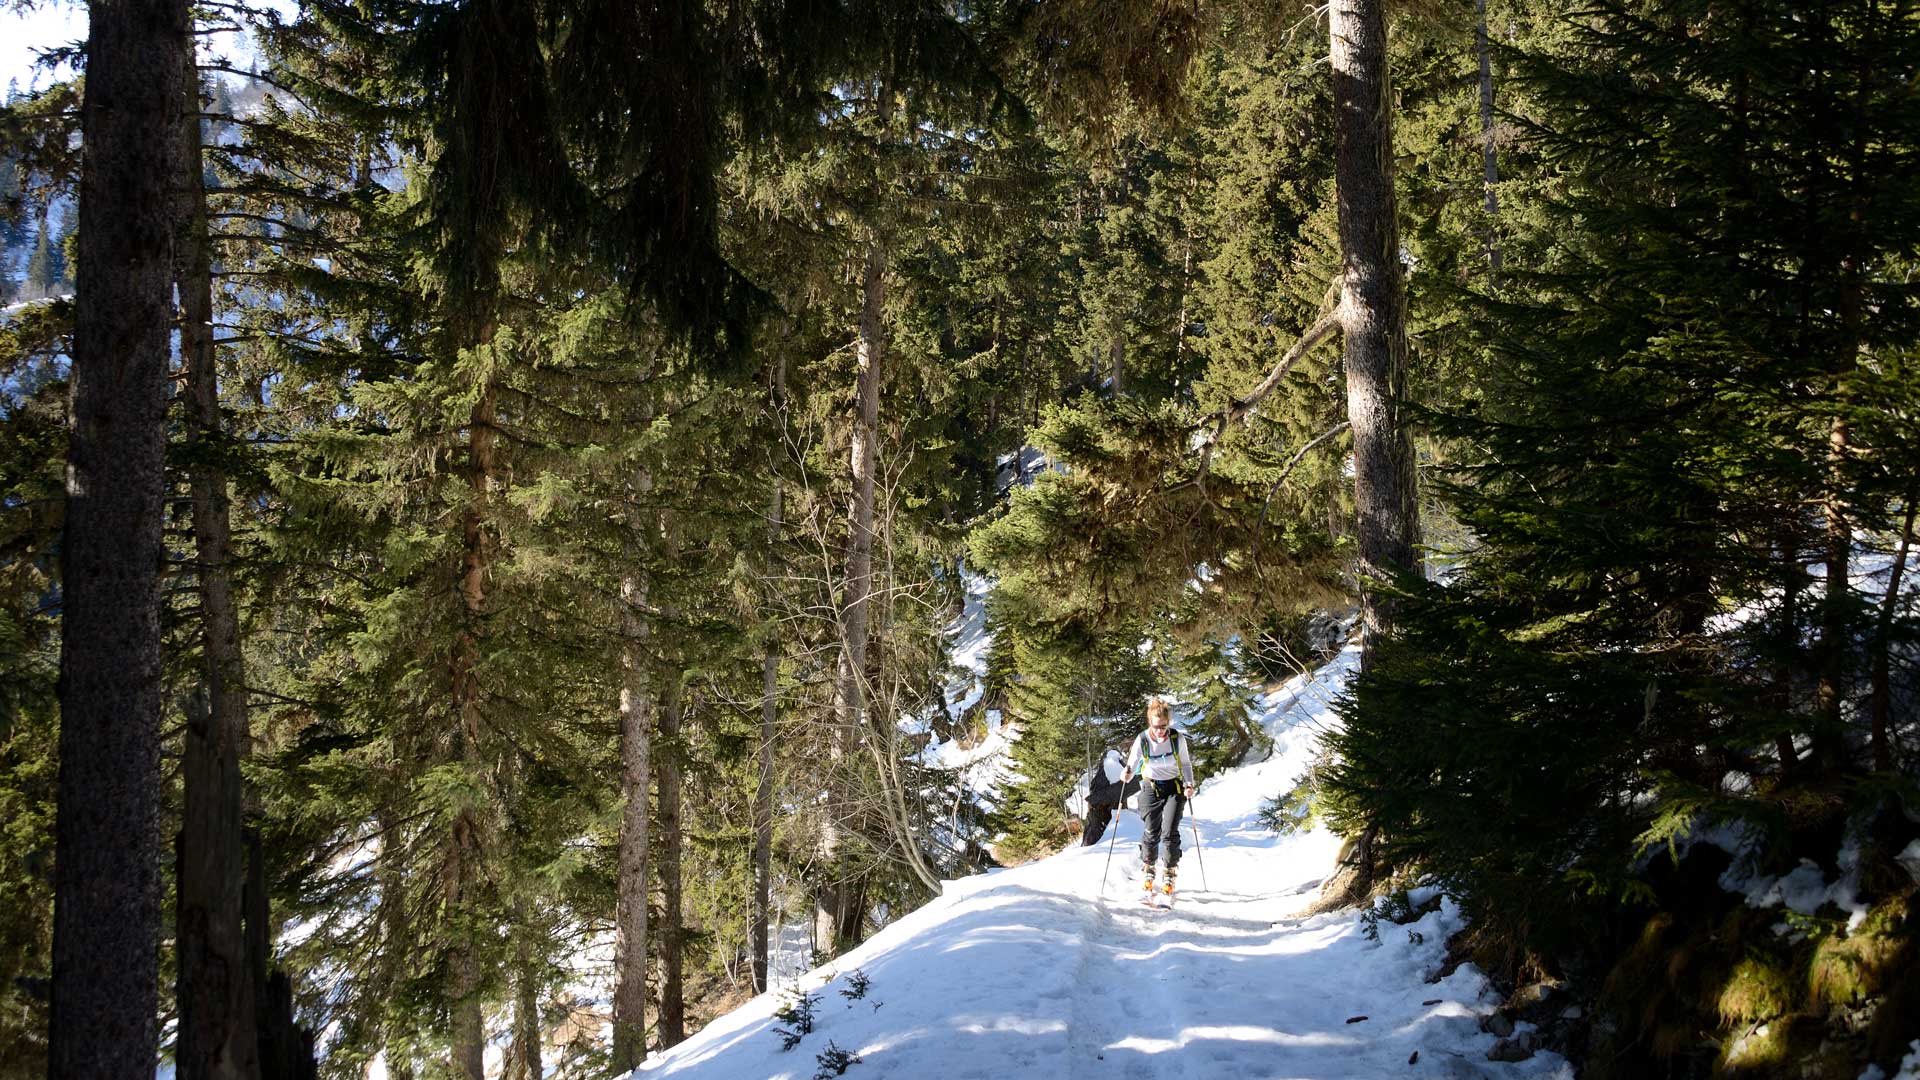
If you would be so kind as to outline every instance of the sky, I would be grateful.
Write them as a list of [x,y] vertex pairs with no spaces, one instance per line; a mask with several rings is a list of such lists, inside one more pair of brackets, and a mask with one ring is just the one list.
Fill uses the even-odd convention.
[[[40,0],[34,9],[22,12],[0,7],[0,81],[15,79],[23,90],[71,75],[71,70],[63,66],[50,72],[34,70],[35,49],[46,49],[84,40],[87,30],[85,5],[54,0]],[[203,57],[210,52],[227,55],[236,67],[246,67],[252,52],[248,43],[234,33],[213,34],[202,39]],[[294,13],[294,3],[279,0],[271,6],[278,6],[287,16]]]
[[[31,89],[36,78],[43,87],[51,79],[47,72],[34,70],[35,48],[45,49],[84,39],[86,32],[86,11],[80,4],[44,3],[35,9],[23,13],[10,10],[0,11],[0,79],[16,80],[22,90]],[[57,77],[66,77],[71,71],[57,68]]]

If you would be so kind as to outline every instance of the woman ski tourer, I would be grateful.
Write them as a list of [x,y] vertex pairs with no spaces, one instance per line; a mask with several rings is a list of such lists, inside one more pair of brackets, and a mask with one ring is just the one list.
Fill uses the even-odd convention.
[[1177,866],[1181,856],[1179,827],[1184,808],[1195,787],[1192,753],[1187,735],[1173,729],[1170,706],[1157,696],[1147,703],[1148,728],[1136,737],[1126,757],[1126,767],[1122,774],[1123,785],[1137,773],[1142,777],[1139,808],[1145,826],[1141,848],[1144,900],[1150,904],[1155,898],[1156,860],[1164,855],[1163,893],[1168,904],[1172,902]]

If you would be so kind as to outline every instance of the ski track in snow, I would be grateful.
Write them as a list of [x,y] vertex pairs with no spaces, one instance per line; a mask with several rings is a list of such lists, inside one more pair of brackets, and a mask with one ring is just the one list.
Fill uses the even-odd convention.
[[[1312,761],[1317,735],[1333,722],[1329,702],[1358,659],[1350,648],[1325,666],[1263,697],[1261,717],[1276,744],[1271,758],[1204,780],[1194,804],[1202,849],[1193,851],[1194,826],[1185,823],[1177,907],[1160,913],[1139,904],[1138,818],[1120,814],[1109,870],[1107,845],[1075,847],[1035,863],[948,882],[943,895],[892,923],[859,947],[798,981],[818,995],[815,1029],[792,1051],[780,1051],[777,993],[760,996],[642,1066],[635,1080],[812,1080],[829,1043],[860,1057],[844,1074],[853,1080],[1252,1080],[1290,1078],[1572,1077],[1566,1061],[1545,1051],[1520,1064],[1487,1061],[1495,1037],[1479,1031],[1479,1020],[1498,1004],[1485,978],[1469,964],[1433,984],[1447,938],[1464,924],[1451,900],[1406,927],[1381,921],[1379,941],[1367,940],[1356,910],[1302,917],[1335,860],[1339,839],[1321,830],[1280,838],[1254,817],[1263,800],[1292,786]],[[864,1000],[847,1000],[841,993],[855,968],[871,980]]]

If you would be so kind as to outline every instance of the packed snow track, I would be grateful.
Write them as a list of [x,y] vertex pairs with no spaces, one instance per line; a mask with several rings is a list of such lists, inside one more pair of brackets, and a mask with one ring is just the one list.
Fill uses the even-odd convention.
[[[1076,847],[1035,863],[947,883],[944,894],[796,984],[816,999],[814,1030],[785,1052],[774,1015],[793,991],[763,994],[680,1045],[650,1058],[635,1077],[681,1080],[808,1080],[833,1068],[830,1047],[859,1057],[843,1074],[854,1080],[1237,1080],[1402,1077],[1572,1077],[1565,1060],[1544,1051],[1515,1064],[1487,1060],[1496,1038],[1479,1027],[1498,1002],[1484,977],[1468,964],[1439,979],[1447,939],[1462,923],[1450,900],[1404,927],[1384,920],[1371,940],[1356,910],[1302,917],[1337,855],[1338,839],[1320,830],[1282,838],[1261,826],[1254,814],[1263,799],[1292,785],[1311,759],[1316,735],[1333,721],[1327,702],[1353,665],[1352,651],[1268,696],[1265,723],[1276,744],[1271,758],[1203,781],[1195,801],[1200,851],[1187,824],[1178,905],[1160,912],[1139,903],[1138,818],[1123,813],[1108,871],[1109,846]],[[856,970],[870,982],[864,997],[850,997]]]

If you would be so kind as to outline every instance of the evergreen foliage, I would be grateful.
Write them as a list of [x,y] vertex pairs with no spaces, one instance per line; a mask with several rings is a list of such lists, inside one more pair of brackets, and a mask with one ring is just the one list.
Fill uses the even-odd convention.
[[[1172,698],[1203,778],[1269,752],[1254,699],[1342,644],[1360,597],[1346,374],[1333,347],[1310,348],[1254,408],[1233,412],[1319,317],[1342,268],[1326,24],[1256,4],[1030,4],[314,0],[292,16],[230,11],[259,34],[259,76],[209,85],[203,122],[220,414],[212,435],[169,413],[164,749],[179,755],[206,676],[188,483],[212,461],[227,475],[251,733],[245,824],[260,838],[275,945],[327,1077],[466,1074],[489,1039],[521,1075],[600,1075],[620,1054],[590,1023],[624,899],[647,912],[644,1054],[755,993],[753,942],[835,922],[816,961],[925,901],[943,879],[1073,842],[1064,802],[1081,773],[1141,730],[1149,695]],[[1494,125],[1482,128],[1475,19],[1427,4],[1393,11],[1394,152],[1412,364],[1398,419],[1415,429],[1430,572],[1394,582],[1397,611],[1307,782],[1269,799],[1260,821],[1279,832],[1329,824],[1402,876],[1427,875],[1466,906],[1478,962],[1581,977],[1616,1025],[1616,1074],[1808,1054],[1781,1018],[1912,991],[1911,903],[1890,860],[1911,834],[1920,640],[1909,567],[1920,463],[1918,22],[1899,4],[1599,0],[1575,12],[1528,0],[1490,0]],[[71,303],[10,306],[0,337],[0,1076],[45,1069]],[[69,293],[80,85],[61,82],[0,107],[0,193],[10,301]],[[1874,914],[1859,935],[1820,915],[1784,944],[1718,890],[1698,832],[1739,822],[1766,866],[1828,858],[1842,833],[1859,839]],[[860,375],[878,357],[870,581],[854,580]],[[983,693],[957,715],[950,639],[969,588],[986,588]],[[941,761],[980,746],[996,719],[1014,739],[996,796]],[[639,688],[652,775],[643,788],[623,776],[623,696]],[[629,808],[651,820],[646,889],[621,874]],[[787,1050],[812,1032],[817,996],[794,992],[778,1015]],[[770,817],[768,927],[755,925],[753,845]],[[1698,1034],[1760,1024],[1789,1034],[1704,1049]],[[184,814],[183,779],[167,776],[163,834]],[[853,607],[867,618],[863,669],[848,667]],[[1688,949],[1706,959],[1669,985],[1668,959]],[[1415,916],[1403,891],[1365,918]],[[860,1061],[828,1043],[821,1076]]]
[[[1835,529],[1851,571],[1893,546],[1920,444],[1889,427],[1855,422],[1863,393],[1899,417],[1907,390],[1894,390],[1920,316],[1904,274],[1920,229],[1907,171],[1885,167],[1920,131],[1881,74],[1920,57],[1912,21],[1885,8],[1815,10],[1763,3],[1724,6],[1609,4],[1538,24],[1507,58],[1521,78],[1512,117],[1525,133],[1510,221],[1510,278],[1472,300],[1475,394],[1431,413],[1431,428],[1454,447],[1444,494],[1474,540],[1461,570],[1445,583],[1405,581],[1402,631],[1345,698],[1329,789],[1332,820],[1345,829],[1375,828],[1387,851],[1467,898],[1477,925],[1525,950],[1604,963],[1619,939],[1593,931],[1680,900],[1651,883],[1646,860],[1712,821],[1746,820],[1762,828],[1775,859],[1882,798],[1860,779],[1874,764],[1858,658],[1877,648],[1864,615],[1881,597],[1823,580]],[[1912,609],[1890,598],[1890,619],[1908,622]]]
[[10,389],[0,405],[0,518],[0,822],[0,971],[0,1074],[30,1075],[45,1071],[48,973],[50,961],[57,730],[58,622],[50,603],[59,588],[58,539],[66,436],[67,389],[64,358],[72,328],[69,304],[38,305],[0,331],[0,378]]

